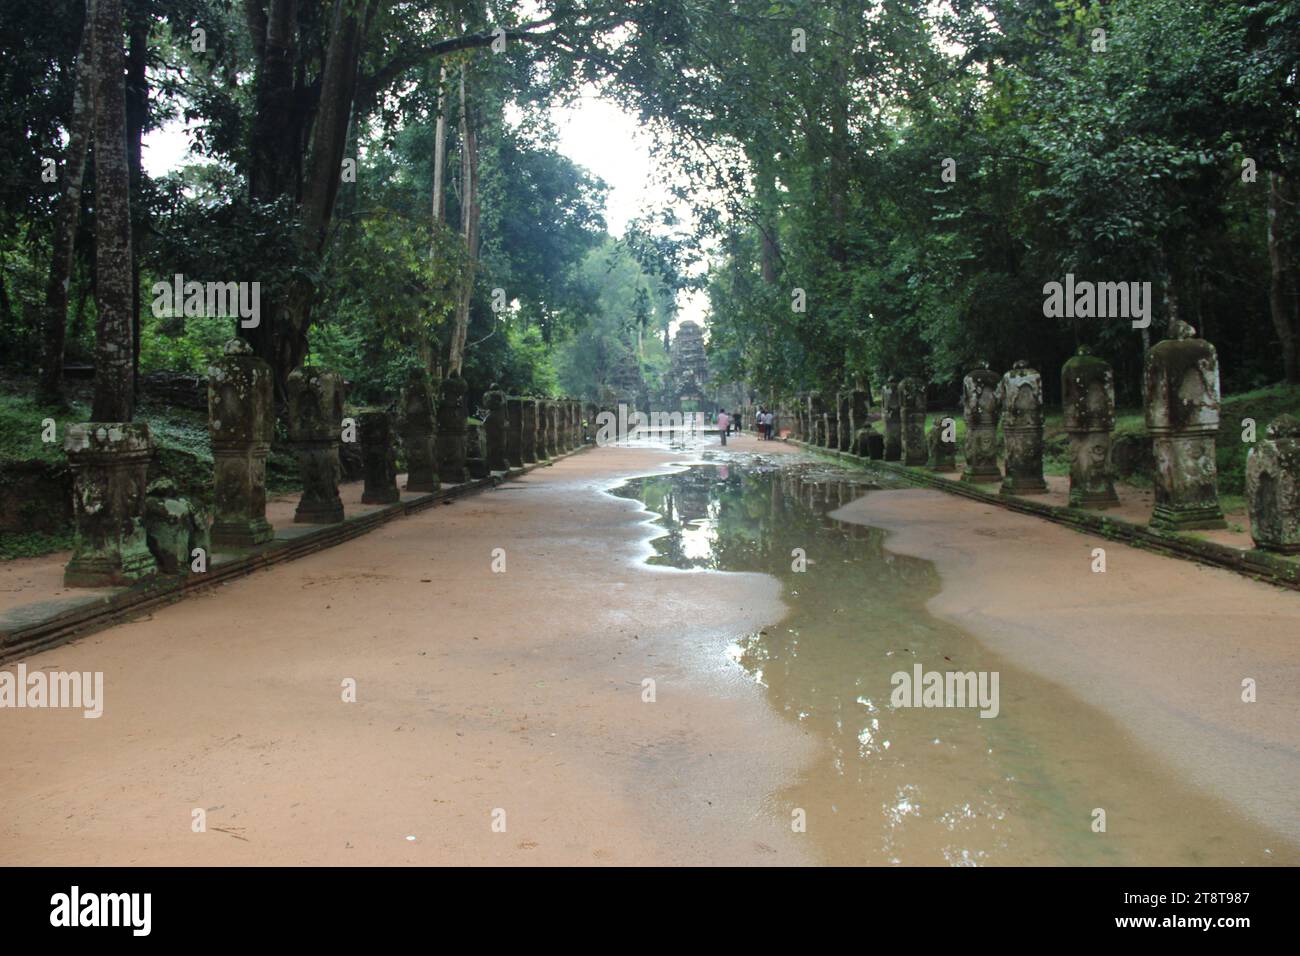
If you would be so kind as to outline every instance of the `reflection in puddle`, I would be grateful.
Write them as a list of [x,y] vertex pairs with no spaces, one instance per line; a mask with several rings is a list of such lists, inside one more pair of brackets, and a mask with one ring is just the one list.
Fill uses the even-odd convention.
[[[940,587],[931,563],[890,553],[882,530],[834,521],[825,514],[878,487],[867,477],[800,461],[779,465],[755,456],[724,465],[693,466],[680,473],[632,480],[613,493],[642,502],[662,527],[650,563],[682,568],[759,572],[774,576],[790,612],[781,622],[733,641],[726,652],[788,718],[825,743],[822,757],[800,779],[772,797],[770,811],[788,819],[797,807],[806,812],[807,832],[827,862],[842,864],[917,864],[1248,865],[1297,862],[1296,849],[1160,768],[1108,718],[1074,698],[1067,690],[1017,668],[956,628],[930,617],[923,605]],[[906,708],[893,706],[891,675],[921,664],[926,671],[999,672],[1000,714],[985,720],[976,708]],[[1092,830],[1097,809],[1105,810],[1106,832]]]

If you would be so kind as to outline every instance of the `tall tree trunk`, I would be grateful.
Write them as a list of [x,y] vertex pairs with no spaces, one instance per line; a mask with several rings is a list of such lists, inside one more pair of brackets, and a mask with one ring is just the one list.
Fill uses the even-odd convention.
[[102,422],[131,422],[134,408],[133,342],[131,318],[131,232],[126,134],[122,0],[97,0],[95,15],[95,152],[96,174],[95,220],[98,317],[95,378],[92,420]]
[[1268,248],[1271,271],[1269,299],[1272,320],[1281,345],[1285,378],[1289,384],[1300,384],[1300,368],[1298,364],[1297,339],[1300,335],[1300,304],[1291,236],[1295,217],[1295,191],[1291,180],[1280,172],[1270,172],[1267,216],[1268,226]]
[[450,374],[459,375],[463,364],[470,309],[476,276],[479,247],[478,138],[476,119],[469,106],[466,91],[466,68],[461,68],[460,87],[462,153],[462,170],[461,209],[462,231],[467,251],[467,266],[458,302],[449,354],[448,366]]
[[41,401],[52,404],[61,404],[69,286],[73,264],[87,149],[94,115],[95,68],[94,63],[94,32],[96,0],[87,0],[85,17],[77,60],[73,107],[69,130],[69,140],[61,178],[62,191],[56,215],[51,266],[47,282],[44,313],[43,360],[38,390]]
[[437,98],[433,165],[432,204],[432,219],[436,235],[437,227],[445,223],[445,181],[446,139],[447,125],[445,84],[446,80],[446,66],[440,66],[439,75],[439,90]]
[[140,249],[144,236],[144,208],[140,197],[143,180],[142,155],[142,136],[148,117],[148,95],[147,66],[148,44],[151,24],[149,12],[140,5],[132,4],[129,28],[129,50],[127,60],[126,100],[127,136],[131,207],[133,212],[132,231],[132,291],[133,377],[137,396],[139,388],[139,364],[141,343],[140,260]]

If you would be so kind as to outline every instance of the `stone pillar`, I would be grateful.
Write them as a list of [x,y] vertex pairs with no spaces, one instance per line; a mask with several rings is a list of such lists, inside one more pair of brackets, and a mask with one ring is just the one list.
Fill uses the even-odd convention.
[[1212,344],[1196,337],[1196,332],[1188,323],[1177,321],[1172,336],[1149,349],[1145,367],[1147,430],[1152,435],[1155,464],[1155,504],[1150,526],[1165,530],[1206,529],[1227,527],[1217,496],[1216,436],[1220,417],[1220,392],[1217,353]]
[[998,393],[1005,448],[1005,476],[1000,490],[1002,494],[1028,495],[1046,493],[1048,489],[1043,476],[1043,393],[1041,375],[1024,360],[1018,360],[1002,378],[998,387]]
[[1247,497],[1252,537],[1259,548],[1286,554],[1300,554],[1300,421],[1290,415],[1280,415],[1267,427],[1265,439],[1258,442],[1249,452],[1246,471]]
[[965,467],[960,480],[975,483],[998,482],[1003,478],[997,462],[997,423],[999,411],[998,396],[999,376],[990,370],[987,363],[982,364],[966,375],[963,381],[963,414],[966,431],[964,446]]
[[241,339],[232,339],[225,347],[225,354],[209,366],[207,390],[210,440],[214,462],[214,522],[211,532],[211,543],[217,547],[251,548],[271,540],[275,532],[266,517],[266,463],[274,433],[273,374],[269,364],[254,355],[250,346]]
[[554,458],[558,456],[558,424],[557,403],[552,400],[544,400],[542,404],[543,416],[545,424],[545,445],[548,458]]
[[454,376],[443,380],[441,384],[441,394],[438,406],[438,431],[436,443],[440,479],[452,483],[462,483],[468,480],[466,442],[467,438],[466,385],[462,377]]
[[571,402],[566,398],[558,401],[557,406],[559,421],[559,435],[558,439],[559,449],[563,454],[572,450],[571,435],[572,431]]
[[935,419],[929,433],[928,443],[929,453],[928,466],[931,471],[940,472],[949,472],[956,471],[956,453],[957,447],[955,439],[956,424],[954,415],[944,415]]
[[862,438],[860,433],[870,428],[869,419],[869,402],[867,390],[862,389],[854,389],[849,392],[849,408],[848,413],[851,444],[850,450],[855,454],[865,456],[866,452],[862,447]]
[[839,390],[836,396],[837,435],[834,447],[841,452],[847,452],[851,450],[853,432],[850,419],[851,403],[851,392],[847,390]]
[[487,467],[489,471],[506,471],[509,467],[507,447],[508,425],[507,399],[504,393],[498,390],[491,390],[485,394],[484,401],[487,412],[487,418],[484,424],[486,432],[486,451]]
[[65,587],[104,587],[129,585],[156,573],[157,565],[148,545],[144,517],[148,469],[154,447],[147,423],[80,423],[67,426],[63,444],[73,475],[73,492],[76,527],[73,554],[63,573]]
[[323,368],[304,366],[293,371],[287,379],[289,434],[298,462],[303,491],[293,519],[298,523],[325,524],[341,522],[345,516],[338,490],[340,477],[339,442],[343,411],[343,383],[339,374]]
[[436,404],[429,374],[423,369],[413,367],[408,373],[406,384],[402,394],[401,427],[407,463],[406,491],[424,493],[436,492],[440,485],[435,447],[436,425]]
[[902,426],[899,384],[895,378],[891,376],[882,387],[882,398],[881,407],[884,438],[884,461],[899,461],[903,458],[902,447]]
[[915,377],[907,377],[898,383],[897,392],[899,405],[901,458],[903,464],[911,466],[925,466],[929,456],[925,430],[926,414],[926,392],[925,383]]
[[484,424],[467,422],[466,431],[466,470],[469,479],[477,480],[488,477],[489,473],[486,456],[486,430]]
[[361,409],[357,416],[364,466],[364,485],[362,499],[362,504],[389,504],[401,501],[396,479],[397,470],[392,421],[388,411],[378,408]]
[[545,459],[544,442],[540,440],[541,434],[537,400],[533,398],[522,398],[521,404],[523,428],[522,437],[522,452],[524,461],[527,465]]
[[1063,427],[1070,437],[1071,456],[1069,504],[1074,507],[1105,510],[1120,503],[1113,484],[1111,462],[1111,434],[1114,424],[1115,401],[1113,371],[1108,363],[1092,354],[1086,346],[1080,346],[1076,355],[1067,361],[1062,368]]
[[506,434],[506,455],[507,463],[510,468],[518,468],[523,466],[523,399],[514,396],[506,398],[507,429]]
[[805,409],[807,422],[807,431],[805,440],[809,443],[816,446],[822,444],[821,438],[822,416],[821,398],[819,392],[814,391],[807,393]]

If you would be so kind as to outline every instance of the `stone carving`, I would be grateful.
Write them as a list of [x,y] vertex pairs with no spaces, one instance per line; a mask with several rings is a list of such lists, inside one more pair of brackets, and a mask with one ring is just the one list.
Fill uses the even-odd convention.
[[396,479],[397,472],[392,422],[389,413],[385,409],[369,408],[360,411],[357,416],[359,435],[364,464],[364,482],[362,504],[391,504],[401,500]]
[[524,465],[523,450],[523,398],[512,396],[506,399],[507,426],[506,435],[506,453],[507,463],[510,468],[520,468]]
[[555,458],[559,455],[558,438],[558,412],[557,403],[553,400],[545,400],[543,403],[545,427],[545,444],[548,458]]
[[1249,452],[1246,471],[1247,495],[1252,537],[1259,548],[1286,554],[1300,554],[1300,420],[1290,415],[1280,415],[1268,426],[1265,438],[1257,443]]
[[523,427],[523,459],[528,465],[545,459],[544,443],[542,439],[538,400],[534,398],[524,398],[521,403]]
[[443,380],[438,408],[438,433],[436,443],[440,480],[452,483],[462,483],[468,480],[466,439],[467,433],[466,382],[457,375]]
[[999,481],[1003,478],[997,463],[997,421],[999,413],[998,392],[1000,377],[990,370],[987,363],[983,363],[966,375],[963,381],[963,414],[966,430],[964,449],[965,467],[960,480],[976,483]]
[[206,556],[211,550],[210,539],[204,515],[193,507],[188,499],[181,496],[174,482],[167,478],[160,478],[150,483],[146,491],[144,522],[149,549],[163,573],[175,575],[191,573],[195,549],[201,549]]
[[339,444],[343,411],[343,381],[337,373],[318,367],[304,366],[291,372],[287,380],[289,429],[290,441],[297,457],[303,490],[294,518],[296,523],[328,524],[343,521],[344,509],[338,490],[340,477]]
[[467,423],[465,444],[466,452],[466,471],[469,479],[477,480],[488,477],[489,471],[487,464],[485,448],[486,442],[485,429],[483,425],[478,423]]
[[850,447],[852,453],[861,455],[866,453],[856,449],[859,443],[858,438],[862,431],[870,429],[869,418],[869,397],[867,391],[863,389],[854,389],[849,392],[848,425],[852,441]]
[[1119,500],[1114,487],[1111,457],[1111,434],[1114,424],[1115,401],[1113,371],[1108,363],[1092,354],[1086,346],[1080,346],[1076,355],[1063,364],[1062,373],[1063,426],[1070,437],[1071,455],[1069,505],[1080,508],[1105,509],[1117,505]]
[[484,399],[487,415],[484,425],[486,436],[486,445],[485,454],[488,471],[506,471],[509,467],[507,448],[508,425],[507,410],[507,400],[504,392],[493,389],[484,394]]
[[925,430],[926,412],[925,384],[919,379],[908,377],[898,383],[896,391],[899,409],[901,457],[903,465],[924,466],[929,456]]
[[409,370],[402,396],[402,409],[401,426],[407,466],[406,491],[426,493],[437,491],[439,487],[439,478],[436,451],[436,405],[431,380],[426,370],[414,366]]
[[1217,354],[1212,344],[1197,337],[1194,328],[1180,320],[1173,325],[1172,336],[1149,349],[1145,367],[1147,429],[1152,437],[1155,466],[1155,504],[1150,526],[1162,530],[1226,528],[1217,493],[1216,437],[1220,414],[1220,396]]
[[1041,375],[1021,359],[1002,377],[997,390],[1005,444],[1006,474],[1001,487],[1001,494],[1025,495],[1046,493],[1048,489],[1043,474],[1043,392]]
[[851,420],[852,394],[850,390],[842,390],[837,393],[836,400],[836,409],[837,433],[834,447],[843,453],[851,450],[853,433]]
[[902,457],[902,426],[899,384],[892,375],[883,386],[881,408],[884,433],[884,461],[900,461]]
[[254,355],[251,346],[238,338],[226,344],[223,356],[215,360],[208,370],[207,396],[210,440],[214,462],[214,499],[215,521],[211,531],[211,541],[217,546],[250,548],[273,539],[273,530],[266,516],[266,463],[274,433],[273,374],[269,364]]
[[154,448],[147,423],[80,423],[68,426],[63,443],[73,474],[73,500],[76,525],[73,554],[64,572],[65,587],[104,587],[130,585],[157,572],[156,562],[149,549],[143,519],[148,468]]

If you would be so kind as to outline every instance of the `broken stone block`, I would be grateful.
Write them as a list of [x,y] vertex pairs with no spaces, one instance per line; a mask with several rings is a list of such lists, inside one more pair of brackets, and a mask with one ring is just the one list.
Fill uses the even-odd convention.
[[1195,329],[1185,322],[1177,321],[1170,337],[1149,349],[1145,367],[1147,430],[1152,436],[1155,465],[1155,504],[1150,524],[1154,528],[1171,531],[1227,527],[1217,496],[1216,436],[1220,417],[1220,392],[1217,354],[1213,344],[1196,337]]
[[207,396],[210,440],[214,462],[214,502],[215,518],[210,537],[217,547],[251,548],[271,540],[275,534],[266,516],[266,463],[274,433],[273,376],[270,365],[254,355],[251,346],[239,339],[233,339],[225,346],[224,355],[214,361],[208,370]]
[[998,396],[999,376],[990,370],[986,362],[978,366],[963,378],[963,413],[966,429],[966,435],[963,449],[965,464],[961,480],[974,483],[1000,481],[1003,477],[997,462],[997,422],[1000,409]]
[[926,411],[926,394],[925,383],[915,377],[907,377],[898,383],[897,392],[899,406],[901,458],[904,465],[921,466],[926,464],[929,454],[925,431]]
[[950,415],[936,418],[929,432],[928,439],[928,466],[931,471],[940,472],[951,472],[957,470],[956,462],[955,419]]
[[401,416],[401,427],[407,467],[406,491],[410,492],[429,493],[439,490],[439,478],[435,446],[436,426],[436,404],[429,374],[424,368],[412,367],[408,372],[402,395]]
[[340,477],[339,444],[343,414],[343,380],[337,373],[320,367],[304,366],[291,372],[287,380],[289,430],[290,442],[297,456],[303,489],[294,517],[295,523],[326,524],[341,522],[345,515],[338,489]]
[[181,496],[172,479],[162,478],[150,483],[146,491],[144,522],[148,547],[162,572],[171,575],[191,573],[195,548],[201,548],[206,556],[210,549],[206,518],[192,506],[189,500]]
[[1080,508],[1105,509],[1120,503],[1114,487],[1111,457],[1111,434],[1114,424],[1115,405],[1113,371],[1108,363],[1092,354],[1086,346],[1080,346],[1076,355],[1063,364],[1062,373],[1063,427],[1070,437],[1071,455],[1069,505]]
[[468,425],[466,403],[467,386],[462,377],[454,376],[443,380],[438,410],[438,432],[436,444],[440,479],[452,483],[462,483],[468,480],[466,442]]
[[895,378],[891,376],[882,387],[882,422],[884,433],[884,461],[899,461],[903,458],[902,443],[902,423],[899,384]]
[[364,461],[364,484],[362,498],[362,504],[391,504],[400,501],[400,493],[397,484],[396,450],[391,416],[386,409],[369,408],[358,411],[357,418],[360,442]]
[[1285,413],[1277,418],[1266,428],[1266,437],[1258,442],[1249,452],[1246,471],[1247,497],[1252,537],[1259,548],[1286,554],[1300,554],[1300,420]]
[[147,423],[79,423],[68,426],[63,444],[73,473],[73,501],[76,526],[73,555],[64,572],[65,587],[104,587],[129,585],[156,573],[158,565],[149,549],[143,520],[147,474],[154,447]]
[[1043,474],[1043,392],[1041,375],[1021,359],[1002,378],[997,389],[1005,446],[1006,474],[1001,487],[1001,494],[1028,495],[1046,493],[1048,489]]

